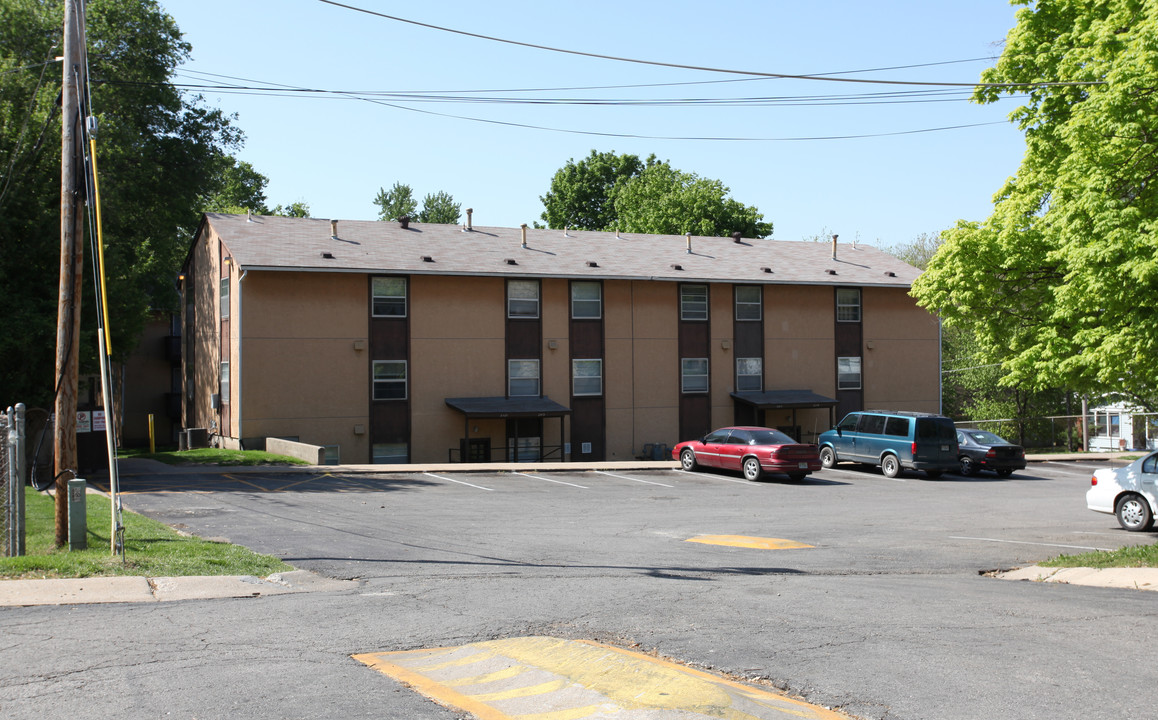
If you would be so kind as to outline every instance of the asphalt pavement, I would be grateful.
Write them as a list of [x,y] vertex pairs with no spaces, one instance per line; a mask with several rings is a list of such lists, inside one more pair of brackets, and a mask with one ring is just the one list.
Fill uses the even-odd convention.
[[[290,593],[338,590],[358,584],[354,581],[335,580],[302,570],[260,578],[249,576],[201,576],[167,577],[122,576],[69,579],[32,579],[0,581],[0,607],[108,603],[147,603],[195,599],[260,597]],[[329,474],[339,475],[363,473],[385,474],[392,473],[540,472],[598,470],[612,471],[672,469],[679,467],[676,461],[636,461],[570,463],[455,463],[392,465],[291,466],[220,466],[220,471],[231,475],[268,472],[275,467],[278,473]],[[1158,591],[1158,568],[1051,568],[1034,565],[994,574],[999,578],[1017,581],[1044,582],[1112,588]],[[119,473],[123,478],[187,474],[204,475],[214,470],[211,466],[172,466],[157,461],[130,458],[119,460]],[[1027,456],[1027,462],[1074,461],[1107,462],[1119,460],[1132,453],[1063,453]],[[89,492],[103,493],[90,485]]]

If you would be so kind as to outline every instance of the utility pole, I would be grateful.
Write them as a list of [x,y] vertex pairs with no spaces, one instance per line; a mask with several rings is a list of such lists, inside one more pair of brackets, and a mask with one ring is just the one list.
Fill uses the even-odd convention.
[[82,274],[83,270],[83,215],[81,211],[83,166],[81,128],[83,110],[78,99],[85,86],[85,66],[82,59],[84,44],[83,18],[84,0],[64,2],[63,51],[61,189],[61,254],[57,336],[54,442],[55,460],[55,545],[60,548],[68,543],[68,481],[75,477],[78,464],[76,434]]

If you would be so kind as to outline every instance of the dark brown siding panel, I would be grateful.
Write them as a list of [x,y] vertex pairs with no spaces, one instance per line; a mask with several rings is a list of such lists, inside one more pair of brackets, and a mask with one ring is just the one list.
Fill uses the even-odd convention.
[[679,354],[681,358],[702,358],[709,357],[709,324],[705,322],[689,322],[681,321],[679,329]]
[[[373,462],[373,445],[377,443],[405,443],[409,448],[411,441],[411,411],[409,399],[416,369],[409,352],[409,311],[406,317],[373,317],[370,306],[366,310],[369,321],[370,353],[370,375],[367,379],[367,394],[370,404],[370,456],[364,462]],[[373,400],[373,360],[407,360],[407,400]],[[407,281],[407,294],[411,284]],[[367,282],[372,284],[372,278],[367,278]],[[411,302],[408,296],[407,308]],[[409,452],[413,455],[413,447]],[[373,303],[371,288],[370,296]]]
[[862,327],[861,323],[837,322],[835,328],[835,351],[837,357],[859,357],[862,353]]
[[763,322],[734,322],[734,330],[735,358],[750,358],[763,357]]
[[[605,459],[606,448],[605,437],[606,432],[605,421],[604,401],[602,397],[573,397],[571,401],[571,461],[601,461]],[[583,443],[591,443],[590,453],[583,453]]]
[[540,320],[508,320],[507,325],[506,343],[507,355],[508,359],[540,359],[542,354],[541,325]]
[[711,411],[709,395],[686,395],[681,395],[680,406],[680,436],[677,441],[682,441],[701,437],[711,431],[710,422],[710,415]]
[[603,323],[598,320],[572,320],[571,325],[571,349],[573,358],[603,358]]
[[407,318],[373,318],[371,322],[371,347],[373,352],[372,359],[383,360],[408,359],[408,339],[409,331]]

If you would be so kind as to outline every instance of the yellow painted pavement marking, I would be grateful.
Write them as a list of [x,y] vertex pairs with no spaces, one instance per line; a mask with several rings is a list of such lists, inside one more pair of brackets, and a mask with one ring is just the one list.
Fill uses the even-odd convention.
[[654,718],[656,709],[678,712],[680,718],[713,718],[723,720],[764,720],[787,717],[835,720],[843,716],[774,692],[752,687],[654,657],[588,641],[577,641],[543,637],[525,637],[483,642],[452,648],[359,654],[353,658],[415,689],[433,700],[472,713],[482,720],[577,720],[595,716],[631,720]]
[[758,549],[791,549],[812,548],[813,546],[786,539],[756,537],[733,535],[703,535],[687,539],[688,542]]

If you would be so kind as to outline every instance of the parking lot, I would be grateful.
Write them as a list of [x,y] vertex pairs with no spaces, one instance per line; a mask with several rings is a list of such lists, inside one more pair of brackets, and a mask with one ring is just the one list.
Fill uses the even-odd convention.
[[[664,469],[403,473],[261,470],[124,476],[125,506],[202,536],[228,539],[329,577],[358,579],[357,590],[280,596],[267,599],[170,603],[165,607],[71,608],[69,626],[47,638],[36,631],[49,617],[47,608],[4,610],[6,625],[36,640],[37,658],[29,665],[5,671],[4,683],[54,698],[53,712],[83,709],[64,700],[70,683],[86,683],[93,707],[113,710],[123,700],[112,686],[104,693],[98,675],[110,672],[135,677],[133,708],[140,714],[215,716],[241,713],[260,718],[330,715],[449,718],[457,716],[350,658],[528,637],[553,637],[632,648],[682,664],[780,688],[815,704],[867,718],[1112,718],[1158,703],[1151,677],[1156,636],[1152,592],[996,580],[984,571],[1030,564],[1059,553],[1153,541],[1153,535],[1122,532],[1113,517],[1085,510],[1091,465],[1035,463],[1007,480],[988,475],[927,480],[915,472],[890,480],[874,470],[843,464],[796,483],[774,476],[752,483],[735,474]],[[96,670],[84,651],[106,633],[118,638],[121,653]],[[285,694],[253,693],[267,675],[290,689]],[[13,717],[33,716],[35,703],[13,703],[6,690]]]

